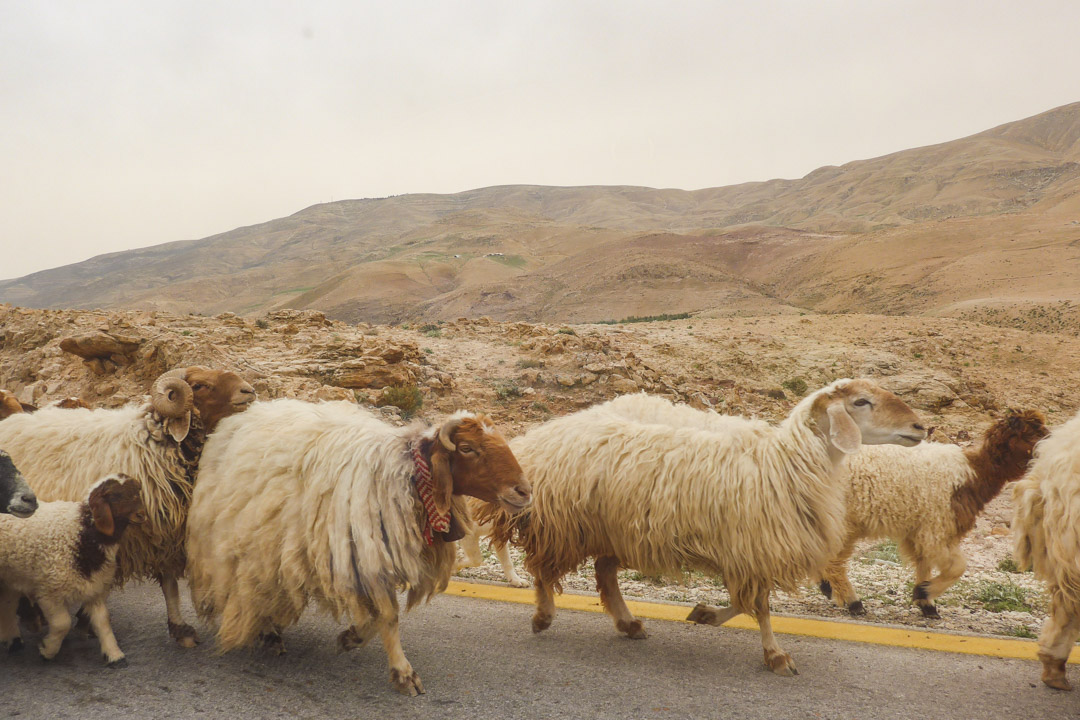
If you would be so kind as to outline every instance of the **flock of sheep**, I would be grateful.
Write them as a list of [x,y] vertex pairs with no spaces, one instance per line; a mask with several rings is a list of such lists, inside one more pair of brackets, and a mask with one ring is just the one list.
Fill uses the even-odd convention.
[[458,540],[475,556],[478,536],[490,535],[512,583],[522,584],[505,554],[508,543],[521,547],[536,590],[535,633],[552,625],[561,578],[593,558],[598,592],[617,629],[632,638],[646,638],[645,628],[624,603],[616,577],[621,567],[659,575],[699,570],[725,582],[730,607],[693,607],[688,620],[718,626],[743,612],[758,620],[767,668],[784,676],[798,671],[771,631],[768,596],[776,589],[794,591],[810,578],[852,615],[864,612],[845,570],[856,540],[892,536],[915,567],[914,601],[925,616],[937,616],[933,601],[964,573],[965,559],[957,547],[984,506],[1009,482],[1024,477],[1016,487],[1016,556],[1050,586],[1051,610],[1038,644],[1045,684],[1069,690],[1064,665],[1080,631],[1080,415],[1048,435],[1041,413],[1013,413],[992,425],[973,449],[923,442],[927,431],[904,401],[868,380],[840,380],[805,397],[780,425],[697,410],[646,394],[627,395],[543,424],[508,442],[485,415],[459,411],[437,425],[392,426],[351,402],[255,401],[254,389],[235,373],[190,366],[166,373],[153,384],[147,401],[120,409],[90,409],[77,400],[35,410],[0,390],[0,641],[12,651],[22,646],[21,631],[48,628],[39,646],[43,658],[54,658],[72,623],[71,609],[90,625],[110,666],[126,662],[110,627],[104,599],[127,579],[154,579],[163,589],[169,634],[184,648],[197,644],[197,634],[180,613],[178,579],[187,576],[195,611],[215,629],[220,651],[256,644],[283,653],[282,635],[312,603],[348,624],[336,640],[342,651],[361,646],[378,634],[387,653],[392,686],[410,696],[425,691],[400,644],[398,592],[406,590],[406,610],[443,590],[456,566]]

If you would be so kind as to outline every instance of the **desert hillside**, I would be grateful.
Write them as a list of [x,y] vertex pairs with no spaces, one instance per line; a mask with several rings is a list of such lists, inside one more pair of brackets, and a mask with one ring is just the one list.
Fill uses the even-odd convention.
[[284,218],[210,237],[108,255],[0,283],[0,300],[29,307],[134,308],[215,314],[227,311],[251,317],[276,309],[317,309],[338,320],[376,322],[432,321],[485,315],[502,320],[581,322],[674,312],[753,314],[803,311],[941,315],[1055,331],[1078,327],[1074,304],[1080,300],[1080,102],[958,140],[819,169],[798,180],[775,180],[693,191],[613,186],[577,187],[502,186],[448,195],[408,195],[316,205]]

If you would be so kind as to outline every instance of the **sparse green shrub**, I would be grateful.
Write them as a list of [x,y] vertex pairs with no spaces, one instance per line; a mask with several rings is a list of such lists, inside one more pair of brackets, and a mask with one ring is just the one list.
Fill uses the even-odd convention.
[[1006,631],[1005,634],[1015,637],[1030,639],[1035,639],[1038,637],[1037,633],[1026,626],[1022,625],[1018,625],[1013,629]]
[[1011,555],[1000,561],[997,567],[999,571],[1011,573],[1020,573],[1021,571]]
[[517,361],[516,366],[521,369],[540,368],[545,364],[539,360],[528,358],[524,358]]
[[401,411],[403,419],[408,419],[417,413],[423,407],[423,396],[417,385],[407,385],[405,386],[393,386],[385,388],[380,395],[377,403],[380,407],[389,405],[398,407]]
[[808,386],[805,380],[800,377],[794,377],[782,382],[781,386],[789,391],[793,394],[798,397],[804,396],[808,390]]
[[1032,608],[1027,601],[1027,590],[1011,582],[1004,583],[988,582],[980,586],[975,597],[985,609],[992,612],[1012,611],[1023,612],[1031,612]]
[[505,383],[496,386],[495,390],[496,398],[500,401],[506,402],[511,399],[521,397],[522,394],[521,389],[514,384],[510,383]]
[[897,545],[893,540],[889,539],[877,544],[863,555],[864,558],[872,560],[878,559],[893,562],[900,562],[900,558]]
[[545,413],[550,414],[550,408],[544,403],[539,401],[535,401],[529,406],[534,410]]
[[190,330],[184,330],[180,333],[184,336],[190,336],[192,335],[192,331]]
[[256,326],[261,329],[266,329],[269,327],[269,323],[265,318],[260,318],[255,321]]
[[571,328],[566,327],[562,327],[557,330],[557,334],[562,334],[577,335]]

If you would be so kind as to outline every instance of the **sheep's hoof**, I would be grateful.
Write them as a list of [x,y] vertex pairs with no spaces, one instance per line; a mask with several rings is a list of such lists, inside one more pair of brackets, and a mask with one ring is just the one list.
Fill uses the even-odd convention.
[[930,599],[928,591],[929,585],[929,581],[926,581],[917,585],[913,589],[913,599],[917,601]]
[[534,633],[538,633],[548,629],[551,625],[553,620],[552,616],[537,612],[532,619],[532,629]]
[[129,664],[127,658],[124,656],[112,661],[108,661],[107,655],[106,657],[107,662],[107,666],[111,669],[119,669],[128,667]]
[[644,628],[641,620],[637,619],[629,622],[620,619],[616,624],[617,629],[621,632],[625,633],[630,639],[646,639],[648,635]]
[[780,676],[789,677],[794,676],[799,674],[790,655],[782,652],[770,654],[766,649],[765,654],[765,663],[773,673]]
[[861,600],[856,600],[849,604],[847,609],[852,616],[860,616],[866,614],[866,610]]
[[357,648],[364,647],[372,636],[372,633],[362,634],[357,630],[356,626],[350,626],[340,633],[337,639],[338,653],[342,653]]
[[41,659],[45,662],[49,662],[54,659],[58,651],[48,654],[43,645],[39,645],[39,652]]
[[699,624],[715,625],[717,619],[716,612],[704,603],[698,603],[692,610],[687,617],[687,621],[693,622]]
[[827,580],[821,580],[819,584],[819,588],[822,593],[826,598],[831,599],[832,597],[832,588],[831,583]]
[[170,635],[181,647],[188,648],[194,648],[199,642],[197,634],[193,627],[185,623],[175,623],[168,621],[168,630]]
[[21,637],[15,637],[7,643],[7,650],[9,654],[18,652],[24,650],[24,645],[23,641]]
[[259,634],[259,640],[262,648],[278,656],[284,655],[286,651],[281,635],[276,632],[268,632]]
[[936,606],[932,604],[926,605],[918,605],[923,616],[928,619],[940,619],[940,615]]
[[1042,679],[1043,683],[1052,688],[1064,691],[1072,691],[1072,685],[1067,681],[1065,668],[1066,660],[1063,658],[1054,658],[1044,653],[1040,652],[1038,656],[1043,665]]
[[395,668],[391,668],[391,682],[394,687],[399,693],[413,697],[425,693],[422,683],[417,673],[410,666],[406,672]]
[[523,579],[518,576],[508,577],[507,583],[512,587],[519,588],[527,588],[532,584],[528,581]]

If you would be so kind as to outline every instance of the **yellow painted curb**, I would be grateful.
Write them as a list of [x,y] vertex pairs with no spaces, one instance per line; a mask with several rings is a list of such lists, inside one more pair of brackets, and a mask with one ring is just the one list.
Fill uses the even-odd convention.
[[[779,616],[773,615],[772,620],[773,632],[848,641],[996,657],[1036,660],[1037,644],[1031,640],[952,635],[944,633],[909,630],[865,624]],[[449,595],[526,604],[534,604],[534,594],[532,590],[457,581],[451,581],[445,592]],[[635,615],[641,618],[685,622],[689,607],[628,600],[626,604]],[[563,609],[596,612],[604,612],[598,597],[572,594],[555,595],[556,607]],[[758,630],[757,623],[748,616],[740,615],[725,623],[724,627]],[[1074,649],[1069,659],[1069,663],[1080,664],[1080,649]]]

